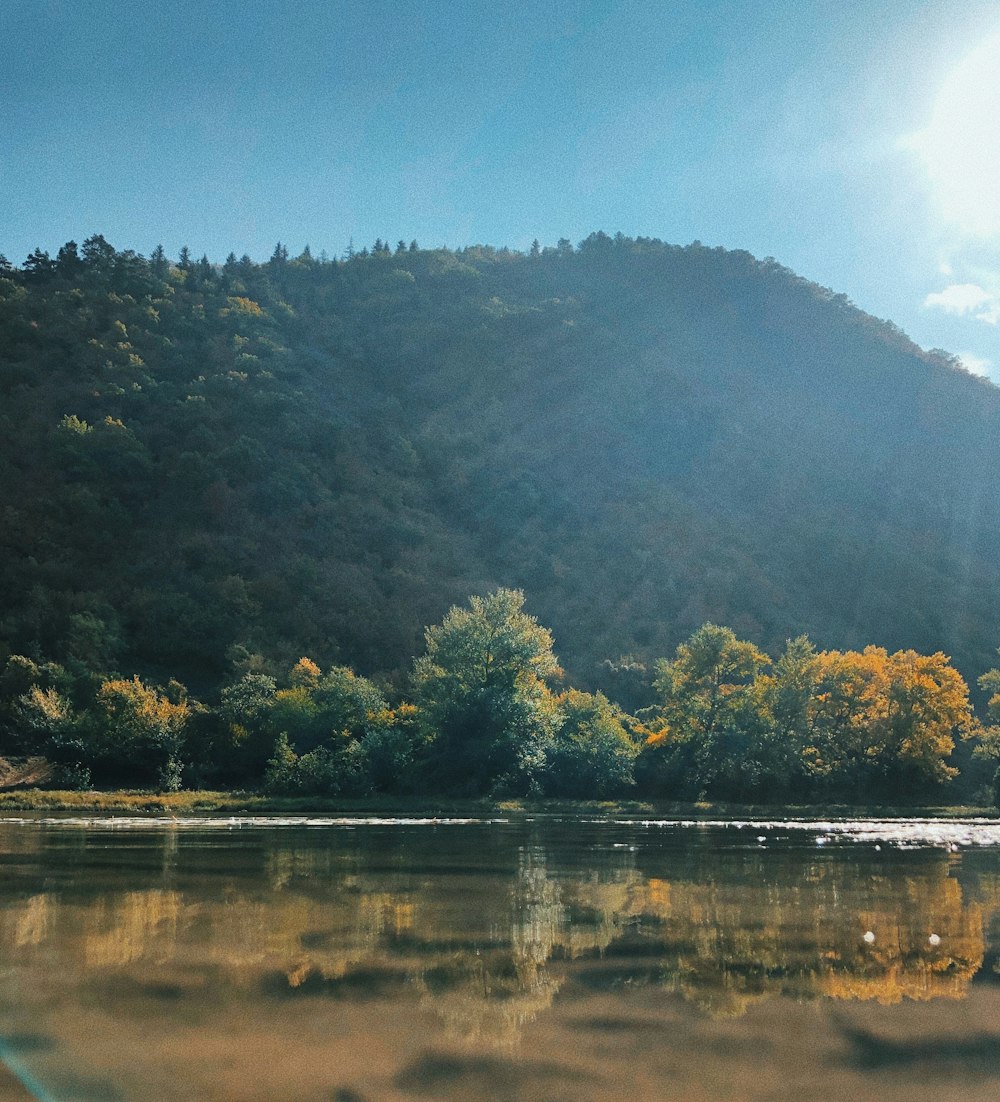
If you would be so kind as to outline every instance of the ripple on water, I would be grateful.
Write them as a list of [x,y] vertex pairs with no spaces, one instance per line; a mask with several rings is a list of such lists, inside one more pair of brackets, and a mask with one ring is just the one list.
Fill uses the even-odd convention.
[[[986,817],[943,819],[930,818],[758,819],[602,818],[571,816],[551,816],[552,821],[593,825],[631,826],[646,829],[714,829],[740,831],[759,846],[812,835],[816,845],[860,843],[899,847],[939,847],[955,852],[967,847],[1000,847],[1000,819]],[[440,827],[482,825],[507,825],[515,820],[509,817],[485,816],[392,816],[240,815],[200,816],[100,816],[0,817],[0,823],[112,830],[199,829],[227,830],[246,828],[303,827],[352,829],[362,827]]]
[[879,844],[900,847],[939,847],[955,852],[966,847],[1000,847],[1000,820],[987,818],[945,819],[923,818],[885,818],[875,819],[811,820],[807,819],[751,820],[641,820],[636,824],[651,828],[671,826],[711,828],[759,831],[756,842],[763,843],[776,836],[775,840],[792,835],[814,835],[817,846],[836,842]]

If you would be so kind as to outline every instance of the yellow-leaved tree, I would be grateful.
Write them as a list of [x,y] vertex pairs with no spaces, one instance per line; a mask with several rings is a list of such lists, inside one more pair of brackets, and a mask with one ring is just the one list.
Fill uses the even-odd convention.
[[136,676],[130,679],[113,679],[102,682],[84,726],[84,745],[90,755],[95,776],[114,781],[151,781],[165,791],[180,788],[182,763],[181,758],[185,729],[192,710],[183,687],[173,681],[165,692],[147,685]]
[[890,654],[883,648],[871,646],[860,652],[827,651],[819,655],[819,674],[815,687],[816,711],[813,742],[804,749],[803,759],[809,773],[824,780],[828,794],[861,798],[872,796],[908,797],[931,791],[952,778],[958,772],[948,763],[956,736],[969,733],[973,720],[967,684],[944,654],[921,655],[911,649]]

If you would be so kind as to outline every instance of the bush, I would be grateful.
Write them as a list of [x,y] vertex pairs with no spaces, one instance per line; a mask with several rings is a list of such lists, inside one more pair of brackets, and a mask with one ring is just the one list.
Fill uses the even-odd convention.
[[638,748],[623,724],[623,713],[601,693],[593,695],[571,689],[557,699],[565,719],[548,752],[544,787],[547,795],[592,799],[619,796],[635,785],[634,769]]
[[274,756],[269,763],[265,775],[265,788],[275,794],[333,796],[363,794],[367,787],[364,782],[364,766],[359,743],[319,747],[300,756],[293,751],[286,735],[281,734],[276,741]]
[[51,788],[66,791],[83,791],[91,789],[92,785],[90,768],[79,762],[63,762],[54,764],[49,784]]
[[98,692],[94,709],[88,713],[82,726],[84,746],[90,766],[109,779],[143,780],[167,786],[175,783],[179,786],[179,758],[190,709],[179,685],[181,699],[173,700],[135,678],[104,681]]

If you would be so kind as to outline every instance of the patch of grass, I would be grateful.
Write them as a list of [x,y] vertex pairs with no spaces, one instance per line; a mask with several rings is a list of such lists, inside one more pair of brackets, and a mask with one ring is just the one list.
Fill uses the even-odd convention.
[[64,791],[27,789],[0,792],[0,813],[22,811],[91,814],[150,814],[169,815],[302,813],[323,814],[510,815],[589,815],[610,817],[707,819],[722,818],[925,818],[954,818],[997,815],[996,808],[977,806],[920,806],[894,807],[835,805],[740,805],[702,802],[588,801],[511,799],[501,800],[377,796],[361,799],[306,797],[282,797],[242,791],[184,791],[165,794],[147,790],[99,791]]

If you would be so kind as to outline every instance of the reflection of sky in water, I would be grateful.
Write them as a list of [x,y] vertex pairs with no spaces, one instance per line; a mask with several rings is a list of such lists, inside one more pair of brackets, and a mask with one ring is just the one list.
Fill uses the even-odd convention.
[[381,820],[273,825],[247,820],[190,823],[26,821],[0,824],[0,1020],[6,1064],[38,1098],[130,1098],[144,1075],[164,1099],[161,1075],[185,1076],[184,1068],[164,1069],[162,1054],[197,1041],[220,1068],[255,1031],[282,1041],[271,1062],[294,1059],[288,1083],[312,1076],[310,1050],[293,1059],[290,1049],[323,1020],[342,1024],[319,1031],[315,1045],[337,1044],[336,1030],[363,1021],[368,1044],[391,1053],[395,1031],[417,1031],[421,1043],[513,1054],[557,1026],[579,999],[598,999],[621,1009],[654,995],[671,1014],[734,1023],[756,1004],[790,1005],[834,1000],[886,1005],[967,998],[971,980],[994,958],[988,932],[1000,909],[1000,854],[990,848],[959,849],[998,823],[758,823],[697,825],[515,818],[495,821]]

